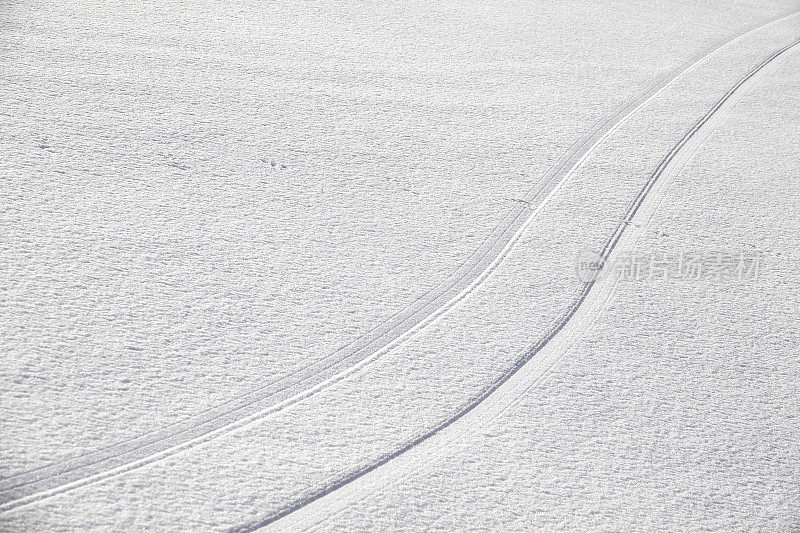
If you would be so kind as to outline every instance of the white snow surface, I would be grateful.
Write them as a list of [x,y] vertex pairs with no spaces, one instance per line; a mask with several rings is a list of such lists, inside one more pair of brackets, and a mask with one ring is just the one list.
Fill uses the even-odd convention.
[[800,292],[795,283],[800,236],[797,148],[800,144],[800,96],[794,89],[800,80],[800,54],[795,54],[777,73],[741,101],[672,185],[638,247],[641,254],[676,254],[689,245],[706,250],[754,249],[765,255],[757,281],[721,283],[710,279],[621,281],[606,311],[536,388],[521,396],[518,402],[426,467],[344,510],[322,525],[329,530],[401,529],[411,522],[432,530],[477,529],[663,530],[751,530],[794,531],[800,523],[800,379],[799,329]]
[[[447,4],[83,2],[8,2],[0,6],[0,401],[0,481],[165,427],[312,364],[399,312],[455,271],[574,141],[664,74],[742,27],[800,8],[796,2],[596,2],[581,4],[496,2]],[[800,45],[781,56],[730,105],[683,167],[658,191],[634,251],[640,254],[718,251],[762,255],[759,278],[742,282],[707,279],[619,281],[591,323],[577,326],[574,344],[501,414],[458,427],[450,446],[394,472],[391,460],[370,474],[378,480],[336,496],[329,515],[313,515],[322,530],[651,530],[793,530],[800,527],[800,292],[797,287],[800,243]],[[548,329],[583,287],[574,270],[580,251],[601,248],[663,156],[750,68],[800,37],[800,16],[784,18],[733,41],[674,81],[610,134],[545,204],[493,273],[434,321],[341,379],[260,418],[77,486],[63,485],[19,503],[0,502],[0,530],[225,530],[262,525],[284,509],[315,498],[320,489],[370,465],[449,418],[511,367],[530,343]],[[292,528],[292,513],[272,527]]]

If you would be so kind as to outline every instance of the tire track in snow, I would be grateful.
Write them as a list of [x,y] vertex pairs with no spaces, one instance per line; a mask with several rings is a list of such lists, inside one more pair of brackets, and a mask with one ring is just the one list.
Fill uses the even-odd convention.
[[[453,415],[429,431],[369,465],[346,476],[260,522],[247,524],[230,530],[236,532],[247,532],[271,526],[277,530],[309,528],[319,524],[332,515],[342,511],[350,504],[365,499],[374,491],[395,483],[431,462],[473,431],[474,427],[501,414],[515,404],[524,393],[539,384],[546,373],[588,329],[611,300],[617,277],[601,277],[586,283],[576,298],[551,328],[524,351],[511,368]],[[738,80],[684,135],[662,159],[630,205],[624,218],[606,242],[600,257],[607,262],[612,254],[632,251],[647,228],[650,220],[672,183],[685,165],[730,111],[759,79],[756,74],[767,74],[766,67],[776,59],[800,43],[799,38],[769,55]],[[638,213],[646,220],[638,229],[629,224]],[[657,193],[650,194],[657,185]],[[395,459],[401,464],[391,465]],[[336,492],[346,487],[348,491]]]
[[748,26],[732,36],[723,38],[674,70],[659,76],[645,92],[626,103],[576,141],[543,176],[536,187],[524,196],[525,203],[516,203],[481,246],[454,274],[399,313],[349,344],[295,373],[275,380],[247,394],[155,431],[70,459],[0,479],[0,512],[132,470],[199,445],[219,435],[258,421],[345,378],[430,324],[468,295],[494,271],[546,203],[588,158],[596,147],[635,113],[677,79],[726,45],[750,33],[798,14],[793,12]]

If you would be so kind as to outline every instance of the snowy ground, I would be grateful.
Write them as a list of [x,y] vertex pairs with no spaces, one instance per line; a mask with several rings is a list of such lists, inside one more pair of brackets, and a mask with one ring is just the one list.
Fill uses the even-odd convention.
[[[800,526],[800,383],[798,262],[800,246],[800,44],[800,7],[794,2],[608,2],[568,7],[560,3],[427,5],[160,3],[26,5],[23,1],[0,6],[0,349],[0,527],[4,530],[250,530],[264,525],[280,529],[642,529],[793,530]],[[686,254],[759,259],[759,272],[749,278],[603,278],[587,292],[574,267],[582,251],[599,249],[622,227],[616,260]],[[638,197],[644,202],[628,224],[620,224]],[[662,176],[658,165],[677,147]]]

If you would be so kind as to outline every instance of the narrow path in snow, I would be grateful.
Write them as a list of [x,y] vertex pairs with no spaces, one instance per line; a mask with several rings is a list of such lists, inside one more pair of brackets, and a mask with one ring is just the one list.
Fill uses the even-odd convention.
[[[546,373],[592,325],[600,315],[613,294],[617,279],[613,276],[601,276],[586,283],[570,306],[548,331],[527,349],[513,367],[454,415],[431,430],[370,465],[339,480],[311,496],[258,523],[246,524],[232,531],[251,531],[269,526],[277,530],[309,528],[386,486],[394,483],[423,467],[468,437],[474,430],[512,406],[524,393],[537,385]],[[799,39],[770,54],[738,80],[716,103],[673,147],[663,158],[631,204],[624,219],[607,241],[600,255],[604,261],[613,260],[615,255],[631,253],[647,229],[649,222],[669,188],[686,164],[726,116],[751,89],[778,64],[777,58],[784,59],[800,43]],[[639,223],[632,225],[635,217]]]
[[[580,138],[540,180],[538,186],[523,197],[526,203],[517,202],[485,242],[458,271],[436,288],[382,325],[298,373],[274,381],[246,395],[154,432],[70,460],[0,479],[0,510],[6,510],[129,471],[206,442],[216,436],[264,418],[341,380],[377,358],[436,320],[468,295],[493,273],[539,212],[606,138],[673,82],[725,46],[750,33],[798,14],[793,12],[762,23],[757,23],[717,42],[673,71],[657,78],[645,92],[627,103]],[[538,350],[559,332],[581,304],[589,289],[585,289],[564,317],[559,321]],[[534,351],[497,382],[497,386],[481,394],[478,403],[506,381],[533,355]],[[638,199],[640,203],[648,191],[643,191]],[[618,240],[624,227],[614,234]]]

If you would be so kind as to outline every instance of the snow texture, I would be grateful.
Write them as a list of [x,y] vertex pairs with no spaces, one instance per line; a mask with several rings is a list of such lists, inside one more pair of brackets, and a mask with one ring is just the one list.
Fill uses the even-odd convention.
[[[800,295],[796,265],[800,262],[800,44],[797,2],[608,2],[581,4],[496,2],[448,4],[88,2],[8,2],[0,7],[0,446],[0,530],[283,530],[311,524],[323,530],[793,530],[800,527]],[[600,249],[620,226],[641,190],[645,214],[633,215],[623,249],[641,255],[720,252],[761,257],[761,269],[754,279],[625,279],[592,287],[581,316],[553,337],[553,365],[534,355],[518,378],[488,395],[475,414],[427,437],[516,368],[521,355],[556,326],[585,287],[574,268],[581,251]],[[664,158],[711,109],[713,116],[652,191],[645,188]],[[386,460],[418,440],[424,444],[401,459]],[[449,292],[439,289],[455,278],[464,282]]]

